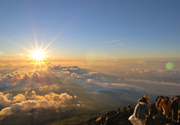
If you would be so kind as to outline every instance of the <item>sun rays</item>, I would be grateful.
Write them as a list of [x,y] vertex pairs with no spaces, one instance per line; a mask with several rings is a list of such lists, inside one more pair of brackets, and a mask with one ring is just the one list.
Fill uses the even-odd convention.
[[35,40],[35,46],[34,46],[29,42],[28,42],[31,48],[32,49],[28,49],[20,45],[17,46],[19,46],[30,53],[28,56],[28,59],[25,61],[31,61],[31,64],[34,64],[34,69],[38,68],[37,67],[37,66],[41,68],[42,66],[42,65],[46,67],[46,62],[50,62],[47,60],[47,57],[49,57],[49,52],[53,50],[47,51],[47,48],[52,44],[55,39],[53,39],[53,40],[49,42],[47,46],[43,47],[43,42],[42,42],[40,47],[39,48],[37,40]]
[[43,64],[45,66],[46,66],[45,63],[46,60],[47,62],[48,52],[44,51],[51,45],[49,44],[43,49],[42,50],[43,41],[40,47],[38,45],[37,41],[35,41],[36,45],[35,43],[36,47],[33,47],[31,43],[29,43],[32,49],[32,50],[25,49],[31,53],[29,56],[29,59],[27,60],[32,60],[31,64],[34,64],[34,68],[36,68],[37,65],[41,66]]

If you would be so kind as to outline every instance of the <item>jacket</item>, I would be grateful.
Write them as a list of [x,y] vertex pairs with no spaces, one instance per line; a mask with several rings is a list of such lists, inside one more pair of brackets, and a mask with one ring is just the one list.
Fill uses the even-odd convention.
[[166,106],[165,99],[164,99],[159,103],[159,107],[167,111],[171,111],[171,101],[169,100],[167,105]]

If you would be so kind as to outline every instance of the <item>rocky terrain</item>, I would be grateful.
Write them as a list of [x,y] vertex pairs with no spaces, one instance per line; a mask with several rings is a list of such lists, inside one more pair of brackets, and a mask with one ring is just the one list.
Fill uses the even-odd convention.
[[[128,119],[133,113],[134,109],[129,110],[131,111],[124,110],[126,111],[120,111],[112,110],[114,111],[109,111],[105,113],[100,116],[95,117],[91,118],[88,120],[83,122],[83,125],[132,125],[130,121]],[[154,103],[153,105],[152,103],[151,112],[151,113],[149,117],[147,118],[146,125],[180,125],[180,123],[176,123],[174,122],[170,119],[165,118],[161,119],[157,119],[159,120],[153,118],[153,116],[157,115],[157,110]],[[179,110],[180,109],[180,105],[179,104]],[[177,97],[180,99],[180,96]],[[82,124],[77,124],[80,125]],[[180,110],[179,111],[180,114]]]

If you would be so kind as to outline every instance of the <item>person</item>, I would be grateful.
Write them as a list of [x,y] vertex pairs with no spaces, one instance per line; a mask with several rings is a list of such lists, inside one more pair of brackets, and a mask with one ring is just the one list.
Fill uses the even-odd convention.
[[81,119],[81,125],[83,125],[83,119]]
[[157,110],[158,110],[159,106],[158,102],[159,100],[159,96],[157,96],[155,102]]
[[158,114],[161,115],[162,115],[163,111],[162,107],[159,107],[160,102],[164,99],[164,96],[161,95],[157,103],[158,110]]
[[159,107],[163,109],[163,114],[166,115],[167,118],[169,118],[171,110],[171,100],[170,102],[169,97],[165,96],[164,100],[163,98],[162,100],[159,104]]
[[119,108],[115,111],[120,112],[120,108]]
[[123,107],[123,111],[127,111],[127,107],[125,107],[127,106]]
[[138,101],[138,103],[135,108],[134,111],[133,115],[130,116],[129,119],[133,125],[145,125],[147,118],[150,114],[149,105],[147,104],[147,100],[144,98],[140,98]]
[[144,97],[145,98],[147,99],[147,104],[149,105],[149,109],[151,109],[151,99],[148,100],[148,96],[145,94]]
[[175,122],[177,122],[178,118],[178,107],[179,99],[178,101],[177,97],[175,97],[172,103],[171,107],[172,113],[172,117],[173,115],[172,120]]
[[127,107],[127,111],[130,112],[130,104],[128,104]]
[[130,103],[129,105],[130,111],[132,108],[132,103]]
[[157,96],[155,102],[158,102],[159,98],[159,96]]
[[147,104],[149,107],[149,111],[151,108],[151,103],[149,99],[148,101],[148,97],[145,93],[144,97],[143,97],[138,100],[139,103],[139,100],[143,99]]

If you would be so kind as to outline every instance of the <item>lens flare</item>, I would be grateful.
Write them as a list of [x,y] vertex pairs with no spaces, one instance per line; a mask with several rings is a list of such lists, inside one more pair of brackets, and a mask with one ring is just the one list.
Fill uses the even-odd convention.
[[174,66],[173,62],[167,62],[166,64],[166,68],[167,70],[171,70],[175,67]]
[[2,52],[0,52],[0,55],[5,54]]

